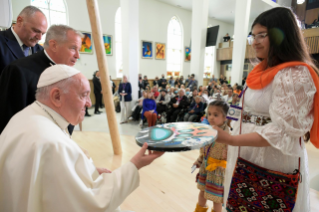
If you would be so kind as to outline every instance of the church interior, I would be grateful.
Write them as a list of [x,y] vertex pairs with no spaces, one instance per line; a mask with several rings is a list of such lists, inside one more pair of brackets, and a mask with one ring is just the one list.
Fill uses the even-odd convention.
[[[122,111],[114,111],[120,100],[115,101],[111,111],[106,101],[105,92],[101,95],[93,92],[95,88],[94,81],[101,66],[98,62],[95,42],[86,0],[12,0],[12,25],[16,24],[16,17],[25,6],[32,5],[41,9],[48,19],[48,27],[55,24],[65,24],[83,33],[80,55],[74,67],[80,71],[89,81],[91,89],[90,98],[93,105],[87,109],[85,119],[75,127],[71,138],[82,148],[87,150],[96,167],[104,167],[112,171],[127,163],[141,148],[136,142],[136,135],[148,126],[146,121],[131,116],[139,105],[143,90],[152,90],[163,75],[168,83],[170,79],[177,81],[183,76],[185,82],[193,74],[203,92],[210,86],[212,81],[222,79],[235,89],[243,90],[246,78],[253,69],[256,57],[249,38],[253,22],[262,12],[278,7],[291,8],[298,18],[310,53],[315,60],[319,60],[319,4],[314,8],[308,5],[310,0],[194,0],[97,0],[104,45],[107,71],[113,86],[112,99],[122,91],[120,85],[124,75],[132,87],[132,100],[126,115],[128,119],[123,122]],[[197,172],[191,173],[191,169],[199,154],[198,150],[179,152],[167,152],[148,166],[140,170],[140,185],[121,205],[122,210],[141,212],[180,212],[193,211],[199,198],[195,180]],[[310,198],[311,212],[319,212],[319,151],[311,142],[304,144],[308,155]],[[110,127],[110,113],[115,113],[116,123],[120,138],[119,149],[115,150]],[[172,84],[168,89],[179,92],[183,85]],[[146,80],[148,85],[139,85],[139,77]],[[101,81],[103,89],[110,93],[112,89],[105,88],[105,84]],[[157,115],[157,123],[163,122],[162,117]],[[45,34],[39,44],[44,45]],[[208,200],[207,205],[212,208],[213,203]],[[186,93],[192,91],[185,86]]]

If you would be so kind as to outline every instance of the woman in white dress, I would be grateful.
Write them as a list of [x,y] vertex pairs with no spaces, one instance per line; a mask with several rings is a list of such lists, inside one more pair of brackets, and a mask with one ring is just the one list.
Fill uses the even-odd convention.
[[[253,47],[257,56],[261,61],[252,71],[249,75],[246,82],[247,87],[244,97],[244,112],[264,118],[271,118],[271,122],[262,126],[251,119],[242,124],[242,131],[240,136],[240,120],[232,123],[234,128],[232,136],[220,130],[217,141],[230,145],[228,151],[227,166],[225,184],[224,202],[225,206],[229,191],[232,175],[235,167],[238,154],[238,146],[240,146],[240,157],[264,168],[285,173],[291,173],[298,168],[298,159],[301,158],[300,169],[303,181],[299,184],[296,202],[293,212],[310,212],[309,191],[308,158],[304,143],[309,139],[319,149],[318,134],[318,115],[313,115],[318,113],[318,72],[311,59],[301,32],[298,26],[296,18],[289,8],[274,8],[263,13],[257,17],[252,26]],[[243,103],[243,98],[241,98],[241,106]]]

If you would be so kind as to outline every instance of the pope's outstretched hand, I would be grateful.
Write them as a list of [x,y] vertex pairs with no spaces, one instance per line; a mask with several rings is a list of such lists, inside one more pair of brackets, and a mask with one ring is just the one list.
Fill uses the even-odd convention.
[[164,152],[151,151],[150,149],[148,152],[148,154],[146,154],[147,149],[148,145],[145,142],[141,149],[131,160],[131,162],[138,168],[136,169],[140,169],[143,167],[148,165],[154,161],[156,159],[164,154]]

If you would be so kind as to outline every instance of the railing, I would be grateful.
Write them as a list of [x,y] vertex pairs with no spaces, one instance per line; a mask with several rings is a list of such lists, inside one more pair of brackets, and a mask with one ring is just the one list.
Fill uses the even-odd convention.
[[309,29],[303,30],[303,32],[304,38],[307,44],[308,48],[310,54],[318,54],[319,52],[319,28],[311,28],[313,29]]

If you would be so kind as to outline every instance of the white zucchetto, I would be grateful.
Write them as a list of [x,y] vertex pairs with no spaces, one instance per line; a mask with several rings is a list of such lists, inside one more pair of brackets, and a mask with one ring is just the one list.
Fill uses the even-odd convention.
[[46,86],[51,85],[60,81],[66,79],[82,72],[72,67],[65,65],[58,64],[50,67],[44,70],[40,76],[37,86],[37,88],[45,87]]

